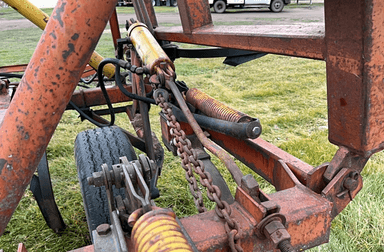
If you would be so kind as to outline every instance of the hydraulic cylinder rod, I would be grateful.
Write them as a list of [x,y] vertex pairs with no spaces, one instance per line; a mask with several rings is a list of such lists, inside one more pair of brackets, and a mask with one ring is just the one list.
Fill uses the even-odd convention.
[[93,1],[81,0],[59,0],[56,6],[27,68],[14,97],[8,109],[0,126],[0,236],[3,232],[31,179],[34,172],[54,132],[78,82],[116,5],[118,0],[110,1],[97,0]]
[[128,34],[136,50],[143,62],[146,67],[150,70],[150,75],[155,74],[157,70],[163,62],[174,70],[175,70],[174,64],[169,58],[167,54],[165,53],[156,40],[150,32],[145,24],[139,22],[135,22],[129,27]]

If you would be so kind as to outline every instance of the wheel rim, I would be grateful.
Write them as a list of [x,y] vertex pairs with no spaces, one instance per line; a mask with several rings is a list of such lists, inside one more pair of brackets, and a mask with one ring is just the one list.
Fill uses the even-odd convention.
[[220,11],[224,9],[224,4],[223,3],[219,3],[218,5],[217,3],[217,9]]
[[274,3],[275,10],[276,9],[280,9],[281,5],[281,3],[277,1],[277,2]]

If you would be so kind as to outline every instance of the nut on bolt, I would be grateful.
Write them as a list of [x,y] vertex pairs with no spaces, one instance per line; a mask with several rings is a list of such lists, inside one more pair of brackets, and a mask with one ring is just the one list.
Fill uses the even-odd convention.
[[359,174],[356,172],[352,172],[345,180],[343,184],[343,185],[346,189],[350,191],[354,191],[358,186],[358,182]]
[[248,138],[254,139],[260,136],[261,132],[262,132],[262,128],[260,123],[258,119],[254,119],[254,120],[248,123],[247,122],[246,133]]
[[110,233],[111,229],[110,225],[106,223],[100,225],[96,228],[96,232],[97,230],[98,235],[103,236],[108,235]]
[[285,227],[286,220],[285,216],[278,213],[274,213],[269,215],[259,222],[256,227],[255,234],[260,239],[269,238],[274,245],[274,247],[280,249],[281,252],[294,252],[295,250],[291,244],[291,237]]
[[260,127],[255,127],[252,129],[252,133],[256,136],[260,135],[261,131]]
[[291,237],[287,230],[286,230],[284,226],[280,221],[274,220],[267,224],[264,228],[264,232],[265,236],[269,238],[273,243],[275,247],[276,249],[280,243],[285,240],[290,241]]

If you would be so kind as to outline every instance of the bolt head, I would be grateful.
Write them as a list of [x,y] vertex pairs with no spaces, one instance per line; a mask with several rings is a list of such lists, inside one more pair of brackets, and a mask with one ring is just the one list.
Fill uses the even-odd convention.
[[260,127],[255,127],[252,129],[252,133],[256,136],[260,134],[261,132],[261,131]]
[[97,233],[98,233],[99,236],[100,234],[100,236],[107,235],[111,232],[111,228],[109,224],[105,223],[100,225],[96,228]]
[[94,178],[93,177],[89,177],[87,178],[88,184],[89,185],[94,185]]
[[358,180],[356,180],[352,178],[348,177],[344,182],[343,185],[346,189],[350,191],[354,191],[358,186]]
[[100,187],[104,185],[104,177],[102,173],[103,172],[96,172],[92,174],[94,175],[93,176],[94,186],[96,187]]

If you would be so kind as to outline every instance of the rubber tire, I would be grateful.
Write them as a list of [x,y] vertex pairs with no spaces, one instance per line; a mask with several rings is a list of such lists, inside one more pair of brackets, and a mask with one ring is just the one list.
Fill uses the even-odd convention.
[[170,0],[170,5],[173,7],[177,7],[177,0]]
[[281,12],[282,11],[284,7],[284,3],[283,0],[274,0],[271,2],[270,9],[271,11],[277,13],[277,12]]
[[[101,224],[110,222],[107,195],[104,187],[96,187],[88,185],[87,178],[91,176],[94,172],[101,171],[101,165],[106,163],[111,170],[113,164],[119,164],[119,157],[126,156],[128,160],[132,160],[137,159],[131,143],[125,134],[118,127],[105,127],[83,131],[78,134],[75,141],[75,157],[82,196],[89,230],[92,238],[92,231],[96,229]],[[114,196],[122,195],[124,199],[124,189],[114,189]]]
[[219,0],[215,2],[213,6],[213,8],[216,13],[224,13],[226,9],[226,3],[224,2],[225,1]]

